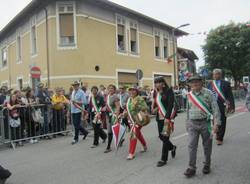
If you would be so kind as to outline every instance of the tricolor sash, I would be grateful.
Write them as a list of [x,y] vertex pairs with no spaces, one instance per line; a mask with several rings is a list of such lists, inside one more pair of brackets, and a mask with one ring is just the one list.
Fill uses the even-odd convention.
[[223,93],[220,87],[216,82],[217,81],[213,80],[212,85],[213,90],[214,90],[223,101],[226,101],[226,98]]
[[208,119],[208,130],[211,135],[212,131],[213,117],[213,116],[206,104],[196,95],[192,92],[191,91],[188,95],[188,97],[189,101],[197,107],[202,111],[206,113],[208,116],[207,121]]
[[[163,105],[162,102],[162,95],[159,93],[157,93],[156,99],[156,103],[158,107],[159,111],[160,114],[165,118],[167,111]],[[176,114],[176,110],[173,106],[171,114],[170,119],[173,120]]]
[[94,96],[92,96],[91,99],[91,101],[95,111],[98,113],[101,112],[101,107],[98,108],[96,100]]
[[107,98],[107,105],[110,111],[111,111],[110,115],[112,119],[111,118],[111,123],[114,124],[116,120],[115,110],[116,109],[112,108],[110,101],[110,95],[108,95]]

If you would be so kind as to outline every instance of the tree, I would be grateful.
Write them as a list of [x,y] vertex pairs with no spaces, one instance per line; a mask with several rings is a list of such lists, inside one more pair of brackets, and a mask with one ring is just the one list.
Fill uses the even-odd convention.
[[215,68],[221,68],[224,72],[226,77],[232,77],[235,81],[236,85],[241,81],[244,75],[250,75],[250,29],[246,24],[240,23],[236,24],[232,22],[227,25],[222,25],[215,29],[210,31],[207,37],[206,42],[204,46],[202,46],[204,53],[206,66],[211,70]]

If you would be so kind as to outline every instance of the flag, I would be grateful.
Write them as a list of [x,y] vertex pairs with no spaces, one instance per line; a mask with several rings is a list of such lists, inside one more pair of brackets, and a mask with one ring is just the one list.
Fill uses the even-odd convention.
[[246,26],[249,28],[250,28],[250,22],[245,24],[247,25]]
[[116,124],[112,126],[112,130],[114,138],[114,142],[116,150],[118,150],[118,149],[123,138],[125,134],[126,130],[126,128],[122,125],[120,123],[116,123]]

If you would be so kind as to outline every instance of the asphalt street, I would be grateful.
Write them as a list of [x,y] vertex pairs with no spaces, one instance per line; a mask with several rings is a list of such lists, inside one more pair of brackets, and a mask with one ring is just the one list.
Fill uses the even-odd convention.
[[201,141],[198,150],[197,173],[195,177],[191,179],[186,179],[183,174],[188,165],[187,138],[188,138],[185,127],[185,113],[180,114],[176,120],[175,127],[175,132],[172,137],[173,143],[177,145],[177,155],[175,159],[170,158],[167,165],[161,168],[157,168],[156,164],[160,157],[161,147],[161,143],[158,137],[156,123],[154,119],[149,125],[142,130],[148,144],[148,152],[141,154],[139,151],[141,147],[138,143],[136,158],[132,161],[127,161],[126,158],[128,150],[128,140],[127,138],[124,145],[117,153],[114,151],[107,154],[102,153],[105,149],[106,144],[100,144],[99,148],[90,149],[94,137],[90,136],[85,140],[74,146],[70,144],[72,136],[67,136],[45,141],[41,141],[37,144],[32,145],[28,144],[15,150],[3,148],[0,151],[0,164],[11,170],[13,174],[7,183],[10,184],[164,184],[246,184],[250,184],[250,113],[245,110],[244,107],[238,107],[236,113],[228,118],[227,131],[225,141],[223,146],[213,145],[212,166],[212,170],[211,174],[206,176],[202,174],[203,151]]

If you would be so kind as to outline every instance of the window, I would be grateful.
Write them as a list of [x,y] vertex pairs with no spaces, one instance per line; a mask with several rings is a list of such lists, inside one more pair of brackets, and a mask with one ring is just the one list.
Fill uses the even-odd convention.
[[1,52],[2,59],[1,57],[2,61],[1,65],[3,67],[1,68],[7,67],[8,58],[7,55],[7,49],[5,48],[3,48]]
[[59,4],[58,6],[59,32],[59,45],[62,46],[74,46],[76,45],[75,30],[75,24],[74,15],[75,17],[74,10],[74,4],[70,3],[71,4]]
[[168,39],[165,38],[164,41],[164,45],[163,49],[164,55],[164,59],[168,58]]
[[123,25],[118,25],[118,33],[117,37],[118,51],[123,51],[124,53],[126,49],[125,48],[125,26]]
[[126,35],[127,37],[126,32],[126,20],[125,18],[121,16],[117,16],[117,50],[120,52],[126,52],[127,48],[126,50]]
[[138,53],[138,45],[137,41],[138,43],[137,34],[137,24],[136,22],[132,22],[131,20],[130,25],[130,49],[131,53]]
[[16,43],[16,47],[17,51],[16,55],[17,59],[16,57],[17,62],[20,62],[21,60],[21,38],[19,34],[17,37]]
[[156,57],[160,57],[160,37],[159,36],[155,36],[155,55]]
[[31,28],[31,54],[34,55],[37,53],[37,42],[36,29],[36,25],[33,25]]

